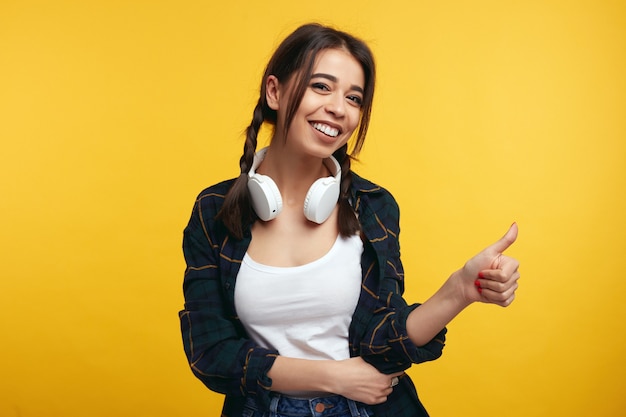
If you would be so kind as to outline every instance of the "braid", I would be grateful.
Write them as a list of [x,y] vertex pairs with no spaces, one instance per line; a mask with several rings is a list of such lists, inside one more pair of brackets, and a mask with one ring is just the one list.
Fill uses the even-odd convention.
[[260,99],[253,112],[253,118],[250,125],[246,128],[246,139],[244,145],[244,151],[242,156],[240,159],[241,174],[248,174],[252,166],[253,160],[257,146],[257,137],[264,120],[262,103]]
[[347,152],[347,143],[335,152],[334,156],[340,164],[342,172],[340,187],[340,194],[338,202],[339,206],[338,217],[338,224],[339,232],[342,236],[347,237],[354,235],[361,230],[360,224],[350,203],[350,191],[352,183],[351,157]]
[[248,178],[248,174],[252,166],[257,145],[257,137],[260,129],[264,121],[262,100],[260,98],[253,112],[253,118],[246,130],[246,137],[244,145],[243,154],[240,159],[240,166],[241,172],[239,176],[235,181],[226,195],[224,203],[217,215],[216,218],[223,221],[225,225],[232,235],[238,239],[243,239],[243,229],[244,225],[252,222],[254,216],[247,187]]

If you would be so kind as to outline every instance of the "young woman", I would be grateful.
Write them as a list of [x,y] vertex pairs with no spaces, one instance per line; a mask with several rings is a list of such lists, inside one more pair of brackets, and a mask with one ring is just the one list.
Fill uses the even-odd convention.
[[[266,69],[240,161],[241,175],[208,188],[198,196],[182,244],[187,264],[184,282],[185,308],[180,314],[184,346],[192,371],[207,387],[226,396],[222,416],[427,416],[409,377],[403,372],[413,364],[438,358],[444,346],[446,324],[471,303],[482,302],[507,306],[513,301],[519,275],[517,261],[501,253],[516,240],[517,226],[513,225],[504,237],[478,254],[450,276],[443,286],[425,303],[408,305],[403,298],[403,271],[399,251],[399,209],[389,192],[351,172],[350,162],[363,146],[371,111],[375,79],[374,60],[368,46],[351,35],[312,23],[298,28],[279,45]],[[257,134],[263,122],[274,126],[270,147],[257,150]],[[348,141],[356,130],[356,138],[349,152]]]

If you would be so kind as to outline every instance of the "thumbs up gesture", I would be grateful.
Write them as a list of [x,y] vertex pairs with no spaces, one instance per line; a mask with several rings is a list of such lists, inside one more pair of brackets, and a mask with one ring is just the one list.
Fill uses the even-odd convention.
[[520,276],[518,269],[519,264],[517,260],[504,255],[503,252],[513,244],[517,238],[518,228],[515,222],[503,237],[466,262],[462,268],[454,272],[437,292],[420,306],[409,314],[406,324],[410,339],[418,346],[422,346],[427,343],[458,314],[465,308],[474,302],[491,303],[505,307],[513,303]]
[[495,304],[505,307],[511,304],[515,297],[515,292],[518,287],[517,281],[520,277],[518,261],[503,254],[517,239],[518,229],[517,224],[514,223],[503,237],[466,262],[460,272],[464,297],[468,303],[476,301]]

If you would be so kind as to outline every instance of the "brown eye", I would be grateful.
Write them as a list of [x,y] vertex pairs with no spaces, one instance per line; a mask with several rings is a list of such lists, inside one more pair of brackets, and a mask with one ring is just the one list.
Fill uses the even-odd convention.
[[360,107],[362,104],[362,99],[360,96],[352,95],[347,97],[348,99],[348,100],[352,101],[352,102]]
[[316,83],[312,83],[311,88],[322,91],[330,91],[330,89],[326,84],[317,82]]

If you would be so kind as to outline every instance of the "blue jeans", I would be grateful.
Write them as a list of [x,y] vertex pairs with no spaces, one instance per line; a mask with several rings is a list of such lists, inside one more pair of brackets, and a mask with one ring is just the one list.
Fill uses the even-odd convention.
[[275,393],[272,397],[269,410],[260,410],[253,399],[247,398],[246,401],[243,417],[374,417],[369,407],[365,405],[338,395],[334,395],[307,399],[294,398]]

